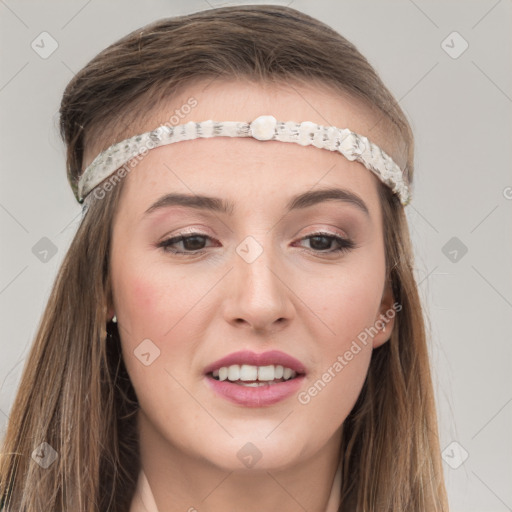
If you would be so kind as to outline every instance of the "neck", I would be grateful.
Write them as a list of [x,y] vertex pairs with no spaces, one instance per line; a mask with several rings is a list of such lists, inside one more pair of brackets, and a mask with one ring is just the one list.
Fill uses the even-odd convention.
[[340,476],[337,472],[339,463],[339,431],[329,444],[313,457],[299,461],[292,466],[282,468],[222,469],[209,462],[194,456],[175,446],[157,432],[143,415],[139,415],[139,427],[140,449],[142,468],[149,483],[158,512],[182,512],[242,510],[249,512],[264,510],[270,512],[296,512],[301,509],[310,512],[334,512],[338,510],[340,486]]

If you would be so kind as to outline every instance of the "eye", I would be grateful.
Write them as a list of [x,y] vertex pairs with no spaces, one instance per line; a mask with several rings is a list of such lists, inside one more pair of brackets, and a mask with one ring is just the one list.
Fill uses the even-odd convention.
[[[185,235],[181,234],[171,238],[164,240],[157,245],[166,252],[182,255],[195,255],[204,253],[205,243],[208,240],[213,240],[210,236],[199,233],[192,233]],[[329,254],[345,252],[355,247],[355,243],[348,239],[330,233],[322,232],[317,232],[301,239],[301,241],[308,240],[310,245],[310,251],[322,254]],[[178,250],[174,247],[178,244],[182,244],[183,250]],[[338,247],[334,249],[330,248],[334,242]]]
[[[204,240],[212,240],[212,238],[206,235],[199,233],[193,233],[186,235],[180,235],[164,240],[157,245],[166,252],[170,252],[176,254],[188,254],[193,255],[202,253],[201,249],[204,249]],[[184,251],[179,251],[172,247],[178,244],[183,244]]]
[[[345,252],[355,247],[355,243],[352,241],[343,237],[324,232],[317,232],[300,239],[303,240],[308,240],[311,248],[315,252],[329,254]],[[334,249],[329,249],[333,242],[339,246]]]

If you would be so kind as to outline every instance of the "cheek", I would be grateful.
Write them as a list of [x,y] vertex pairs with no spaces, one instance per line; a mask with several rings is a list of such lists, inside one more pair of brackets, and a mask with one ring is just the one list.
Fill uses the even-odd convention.
[[156,266],[125,253],[114,268],[113,275],[113,288],[114,300],[118,317],[122,323],[124,333],[134,342],[141,337],[152,337],[159,338],[172,327],[175,319],[183,315],[182,311],[186,306],[188,293],[179,276],[174,275],[170,278],[168,269]]
[[[123,358],[129,375],[142,408],[149,411],[158,410],[168,420],[169,409],[160,405],[172,401],[173,407],[186,407],[186,396],[179,392],[179,387],[168,371],[182,381],[181,375],[176,374],[175,368],[184,369],[189,367],[187,362],[191,351],[195,348],[193,343],[179,343],[186,334],[181,328],[187,323],[182,320],[190,307],[186,298],[190,294],[177,279],[162,278],[166,272],[153,270],[149,271],[147,266],[131,264],[119,267],[113,282],[115,290]],[[174,339],[177,343],[168,343]]]
[[154,309],[159,305],[156,297],[160,292],[161,284],[154,280],[150,280],[147,275],[137,275],[133,267],[130,269],[123,268],[116,276],[114,287],[118,314],[125,336],[128,332],[132,338],[138,335],[142,335],[149,336],[149,332],[144,332],[151,325],[155,326],[154,322],[158,317],[158,311]]
[[373,325],[378,314],[383,286],[383,268],[381,273],[378,263],[375,267],[367,266],[349,266],[334,270],[323,275],[321,279],[314,280],[308,279],[298,293],[306,306],[317,317],[316,328],[316,338],[323,341],[326,355],[341,350],[367,328]]
[[[145,387],[149,374],[151,382],[155,382],[156,375],[166,386],[170,378],[165,369],[178,369],[177,378],[188,368],[197,343],[193,328],[194,322],[197,318],[197,303],[206,292],[205,286],[190,278],[190,269],[179,270],[170,268],[165,262],[156,262],[150,257],[141,257],[136,251],[120,253],[113,261],[112,284],[124,359],[128,371],[136,388]],[[145,362],[151,362],[146,367]]]
[[[329,278],[317,283],[316,288],[311,286],[311,282],[298,293],[317,318],[308,323],[314,331],[317,358],[314,373],[308,381],[308,386],[298,398],[299,403],[307,407],[314,416],[321,417],[334,428],[342,422],[351,410],[359,395],[367,374],[372,352],[371,328],[374,324],[380,307],[384,270],[384,262],[381,267],[378,261],[370,265],[361,260],[359,265],[343,268],[331,273]],[[333,410],[332,404],[337,404]]]
[[371,339],[365,336],[365,328],[370,327],[375,300],[375,294],[359,288],[346,287],[346,294],[340,292],[331,294],[326,297],[326,302],[337,306],[325,306],[323,319],[335,334],[328,332],[322,336],[316,335],[318,360],[314,366],[314,371],[309,377],[305,386],[298,395],[297,399],[307,424],[313,418],[320,424],[325,434],[334,434],[352,410],[360,394],[367,375],[372,353]]

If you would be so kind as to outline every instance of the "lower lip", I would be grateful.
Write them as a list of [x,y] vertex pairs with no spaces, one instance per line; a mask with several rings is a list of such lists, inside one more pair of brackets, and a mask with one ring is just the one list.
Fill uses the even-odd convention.
[[225,381],[220,381],[215,379],[210,376],[206,376],[206,379],[213,390],[224,398],[231,402],[248,407],[262,407],[272,405],[286,399],[298,391],[305,376],[301,375],[287,381],[273,384],[255,387],[250,387]]

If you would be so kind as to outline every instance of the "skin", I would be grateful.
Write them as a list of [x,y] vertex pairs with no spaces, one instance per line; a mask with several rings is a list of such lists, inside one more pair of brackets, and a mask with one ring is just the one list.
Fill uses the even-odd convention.
[[[376,177],[358,162],[350,162],[338,153],[286,143],[237,138],[216,138],[188,141],[151,150],[127,176],[114,224],[110,266],[113,294],[108,316],[117,315],[125,362],[140,403],[139,421],[141,460],[160,512],[192,510],[297,511],[301,506],[309,511],[325,511],[337,465],[342,425],[356,401],[366,377],[372,350],[388,340],[394,319],[381,331],[307,404],[300,404],[296,394],[272,406],[249,408],[226,401],[209,388],[202,371],[209,364],[233,352],[245,349],[257,352],[278,349],[305,363],[307,373],[300,391],[305,391],[345,353],[363,330],[373,325],[395,302],[385,280],[384,240]],[[393,156],[389,142],[376,126],[379,117],[355,99],[321,88],[302,85],[264,85],[238,81],[197,84],[147,116],[138,134],[162,124],[192,95],[199,104],[182,120],[251,120],[263,114],[271,114],[279,120],[308,121],[348,128],[366,136]],[[170,192],[210,195],[232,201],[236,207],[232,215],[172,206],[145,216],[144,212],[161,196]],[[366,203],[370,216],[348,202],[328,201],[286,214],[285,205],[292,195],[329,186],[344,188],[358,195]],[[198,240],[200,255],[175,255],[157,246],[159,242],[187,231],[212,237]],[[352,240],[357,246],[345,252],[326,254],[339,246],[333,241],[321,241],[322,247],[306,237],[318,230]],[[248,235],[258,241],[264,252],[249,264],[234,250]],[[144,338],[160,349],[160,356],[146,367],[133,353]],[[256,446],[262,457],[252,469],[244,466],[236,454],[248,441]],[[177,243],[173,247],[180,252],[194,246]]]

